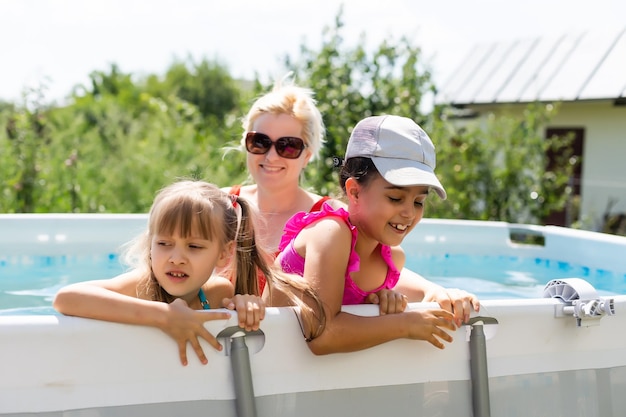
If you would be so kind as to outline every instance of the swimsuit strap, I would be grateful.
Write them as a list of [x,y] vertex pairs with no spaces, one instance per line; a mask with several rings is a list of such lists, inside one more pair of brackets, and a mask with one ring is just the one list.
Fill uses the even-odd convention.
[[210,308],[209,302],[207,300],[203,290],[200,287],[198,294],[200,301],[204,310],[209,310]]
[[240,194],[241,189],[241,185],[235,185],[233,186],[232,186],[228,193],[228,194],[235,195],[239,196]]
[[321,210],[323,203],[330,199],[330,197],[329,196],[325,196],[321,198],[311,207],[312,208],[308,211],[313,212],[321,211]]

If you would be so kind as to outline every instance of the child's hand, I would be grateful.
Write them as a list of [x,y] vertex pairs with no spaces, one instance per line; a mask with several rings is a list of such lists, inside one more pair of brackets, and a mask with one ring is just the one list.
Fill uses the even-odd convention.
[[175,340],[178,346],[179,354],[181,362],[185,367],[188,363],[186,351],[189,342],[203,365],[209,363],[199,342],[199,337],[205,340],[218,351],[222,351],[222,346],[217,340],[204,326],[205,322],[211,320],[226,320],[230,318],[229,312],[205,310],[194,310],[188,307],[187,303],[181,299],[176,299],[167,306],[167,311],[165,323],[158,327]]
[[441,308],[454,314],[454,319],[458,328],[464,323],[468,323],[472,310],[478,312],[480,308],[480,303],[478,299],[475,295],[459,289],[447,289],[440,286],[425,294],[423,301],[426,302],[437,302]]
[[260,321],[264,319],[265,315],[265,303],[260,296],[250,295],[242,295],[238,294],[231,298],[224,298],[222,302],[222,306],[228,309],[237,311],[239,326],[247,331],[251,331],[258,330],[260,325]]
[[413,339],[425,340],[440,349],[444,349],[444,345],[440,339],[448,342],[452,342],[453,338],[443,329],[456,330],[453,314],[445,310],[411,310],[406,313],[410,322],[408,327],[409,333],[408,338]]
[[402,293],[392,290],[384,289],[369,295],[366,300],[369,303],[379,305],[379,315],[402,313],[406,308],[407,304],[407,297]]

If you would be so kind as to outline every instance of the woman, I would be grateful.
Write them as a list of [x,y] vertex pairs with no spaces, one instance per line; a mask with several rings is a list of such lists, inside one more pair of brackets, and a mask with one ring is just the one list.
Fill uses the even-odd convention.
[[269,250],[273,252],[277,251],[284,225],[293,214],[302,211],[318,211],[324,201],[329,201],[333,206],[342,204],[300,187],[300,175],[309,163],[319,156],[325,130],[322,117],[317,107],[311,90],[291,84],[277,83],[273,90],[256,100],[243,121],[244,134],[242,140],[242,146],[247,152],[247,169],[254,183],[249,185],[229,187],[223,189],[232,194],[240,195],[257,206],[263,221],[259,228],[261,242]]

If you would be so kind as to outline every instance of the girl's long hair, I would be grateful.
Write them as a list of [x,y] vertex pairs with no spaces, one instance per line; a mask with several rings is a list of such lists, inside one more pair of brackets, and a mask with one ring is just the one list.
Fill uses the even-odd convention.
[[244,198],[226,193],[216,186],[207,182],[186,180],[176,182],[162,189],[157,195],[149,212],[147,231],[130,243],[124,255],[126,263],[140,270],[145,278],[137,290],[137,297],[169,303],[176,299],[160,286],[152,270],[150,252],[152,238],[156,235],[173,235],[176,231],[184,238],[194,233],[203,239],[217,242],[222,250],[230,242],[235,241],[234,261],[230,262],[228,267],[220,272],[232,281],[235,287],[235,294],[253,294],[259,296],[258,270],[266,276],[271,305],[272,292],[277,291],[287,297],[288,304],[299,307],[306,329],[305,339],[309,340],[319,335],[325,326],[325,316],[321,301],[316,293],[305,280],[298,276],[285,273],[274,267],[271,255],[258,244],[255,233],[256,213],[252,205]]

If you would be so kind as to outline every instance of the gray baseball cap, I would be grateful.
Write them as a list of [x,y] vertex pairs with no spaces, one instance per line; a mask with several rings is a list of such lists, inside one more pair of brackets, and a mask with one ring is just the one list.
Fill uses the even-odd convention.
[[385,115],[365,118],[356,125],[350,137],[346,152],[345,159],[356,157],[370,157],[384,179],[395,186],[427,186],[433,188],[442,199],[447,199],[446,192],[434,172],[436,164],[436,157],[434,145],[425,131],[411,119],[404,117],[392,115]]

